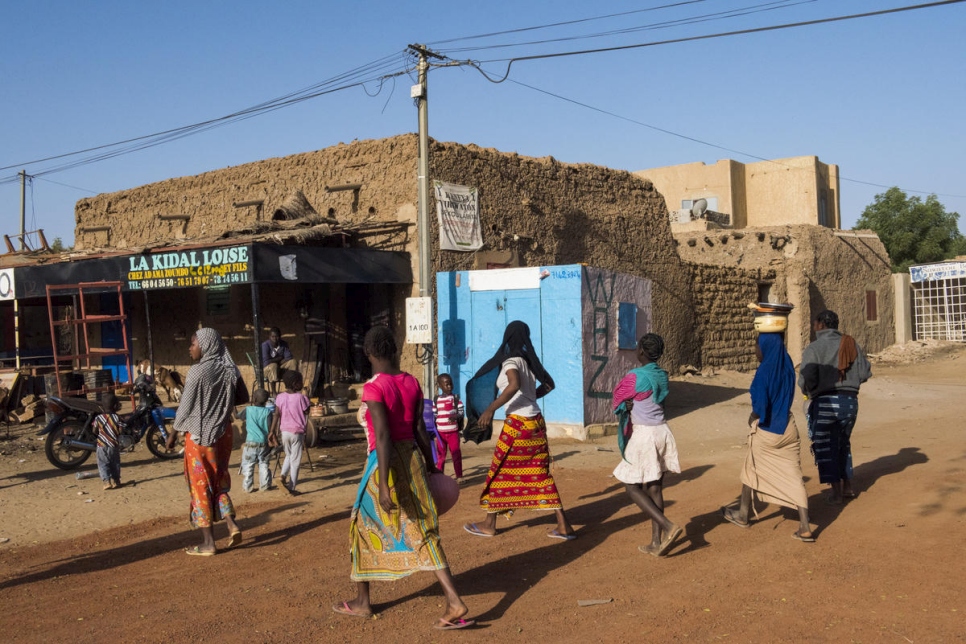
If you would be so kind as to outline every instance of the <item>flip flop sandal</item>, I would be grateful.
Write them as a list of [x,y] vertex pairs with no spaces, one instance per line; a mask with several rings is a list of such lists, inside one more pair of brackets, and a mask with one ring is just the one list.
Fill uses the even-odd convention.
[[736,519],[729,508],[725,507],[721,507],[720,512],[723,518],[730,523],[736,526],[744,529],[750,527],[750,522],[746,523],[743,523]]
[[464,530],[473,535],[481,537],[486,537],[488,538],[496,536],[494,535],[483,532],[478,528],[476,523],[470,523],[463,526]]
[[369,618],[373,616],[373,613],[364,613],[353,610],[345,600],[341,605],[335,605],[331,607],[333,611],[340,614],[349,616],[365,618]]
[[684,533],[684,527],[676,526],[665,538],[657,549],[652,554],[659,557],[665,554],[675,542],[678,537]]
[[577,534],[562,534],[555,529],[547,533],[548,538],[557,539],[568,541],[577,539]]
[[816,541],[813,535],[808,537],[803,536],[797,531],[790,536],[794,539],[807,543],[812,543]]
[[440,630],[454,630],[461,629],[473,626],[475,624],[475,620],[470,620],[458,619],[453,622],[440,618],[434,626],[435,629]]
[[197,546],[185,549],[185,553],[189,555],[196,556],[213,556],[217,553],[214,551],[203,551]]
[[242,540],[242,531],[231,532],[225,549],[230,549],[240,544]]

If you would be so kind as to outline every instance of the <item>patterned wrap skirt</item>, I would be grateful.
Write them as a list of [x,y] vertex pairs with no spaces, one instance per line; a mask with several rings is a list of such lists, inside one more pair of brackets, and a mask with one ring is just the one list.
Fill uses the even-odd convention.
[[819,474],[819,481],[824,484],[837,482],[844,479],[852,479],[853,475],[851,448],[851,435],[857,418],[858,402],[856,395],[843,394],[821,395],[811,400],[807,412],[808,433],[812,444],[811,449]]
[[544,418],[540,415],[528,417],[509,414],[505,421],[495,449],[481,496],[480,505],[485,512],[496,513],[520,509],[545,510],[561,509],[562,505],[554,480],[549,470],[550,458]]
[[418,571],[433,571],[449,567],[440,542],[436,508],[431,496],[424,462],[421,453],[409,442],[394,442],[389,465],[389,485],[392,499],[398,508],[387,514],[379,504],[379,476],[377,454],[375,449],[369,454],[350,519],[350,550],[352,563],[351,580],[356,581],[389,581],[399,579]]
[[191,499],[190,508],[190,524],[196,528],[210,528],[215,521],[223,520],[226,516],[235,517],[235,511],[229,495],[231,484],[229,462],[233,444],[232,426],[229,420],[222,434],[213,445],[207,447],[199,445],[189,433],[185,435],[184,469]]

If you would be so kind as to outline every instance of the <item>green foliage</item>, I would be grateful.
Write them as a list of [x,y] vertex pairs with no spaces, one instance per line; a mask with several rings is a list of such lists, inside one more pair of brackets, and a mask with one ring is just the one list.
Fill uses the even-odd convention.
[[935,195],[929,195],[924,202],[919,196],[909,197],[897,187],[892,187],[884,193],[876,195],[873,203],[866,207],[854,228],[875,231],[889,253],[893,272],[907,272],[910,265],[936,262],[966,254],[966,239],[958,230],[959,213],[948,212]]
[[74,246],[64,246],[62,239],[56,236],[50,246],[51,251],[55,253],[59,253],[72,250]]

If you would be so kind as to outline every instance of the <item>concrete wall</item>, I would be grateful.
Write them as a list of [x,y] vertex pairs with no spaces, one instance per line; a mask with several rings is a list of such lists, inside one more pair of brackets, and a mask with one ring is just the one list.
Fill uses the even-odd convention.
[[803,156],[749,164],[744,167],[747,199],[746,227],[751,227],[796,224],[822,225],[820,218],[820,200],[825,199],[827,218],[824,224],[832,228],[838,228],[840,223],[839,215],[838,166],[823,164],[815,156]]
[[638,171],[633,174],[651,181],[659,192],[664,195],[671,209],[679,209],[683,200],[717,198],[717,212],[732,214],[732,225],[737,228],[793,224],[822,225],[820,213],[824,199],[825,218],[824,225],[833,228],[840,227],[839,186],[838,166],[821,163],[816,156],[804,156],[745,164],[731,160],[720,160],[711,166],[700,162]]
[[616,422],[611,409],[612,393],[615,386],[629,370],[638,366],[636,347],[622,350],[618,344],[618,312],[621,303],[635,304],[637,309],[635,324],[634,343],[642,335],[652,331],[652,285],[650,280],[593,267],[584,267],[581,294],[583,349],[583,373],[582,384],[584,425]]
[[[538,271],[543,277],[526,288],[513,288],[530,269],[512,269],[501,271],[463,271],[437,274],[439,330],[439,371],[449,373],[454,381],[454,388],[462,394],[469,379],[497,350],[507,324],[513,320],[523,320],[530,327],[532,340],[544,366],[555,382],[555,389],[539,401],[551,435],[587,439],[586,426],[613,422],[610,401],[613,388],[629,369],[637,366],[636,349],[621,350],[618,346],[618,313],[621,302],[636,304],[634,342],[639,336],[652,330],[651,282],[646,279],[596,268],[574,265],[537,267],[530,276],[535,278]],[[487,272],[494,283],[483,287],[474,279]]]

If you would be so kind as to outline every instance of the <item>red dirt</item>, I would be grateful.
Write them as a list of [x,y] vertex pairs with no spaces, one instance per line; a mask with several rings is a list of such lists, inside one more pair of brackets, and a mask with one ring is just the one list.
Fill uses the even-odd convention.
[[[826,506],[808,450],[803,463],[818,542],[806,545],[790,538],[797,525],[793,514],[768,505],[750,530],[737,529],[719,518],[718,507],[736,498],[749,405],[748,375],[728,373],[673,382],[669,409],[685,472],[668,480],[668,517],[687,526],[687,536],[662,560],[637,552],[651,531],[610,474],[618,458],[613,437],[593,443],[552,441],[557,482],[580,538],[570,543],[545,538],[552,516],[519,512],[496,539],[479,539],[462,531],[462,523],[482,518],[475,501],[493,445],[466,447],[469,482],[456,508],[441,519],[443,542],[459,587],[479,626],[455,636],[430,628],[443,609],[441,591],[430,573],[372,586],[379,617],[361,620],[334,614],[329,606],[354,594],[348,578],[347,516],[365,453],[360,440],[311,450],[321,465],[303,475],[303,495],[293,498],[279,492],[234,495],[244,539],[242,547],[210,558],[186,557],[181,550],[200,541],[186,526],[187,496],[176,464],[153,461],[142,446],[124,462],[123,477],[139,479],[137,486],[104,493],[96,479],[83,481],[54,470],[24,434],[0,444],[0,538],[0,592],[6,641],[39,642],[87,641],[174,642],[217,638],[222,641],[468,641],[582,641],[891,642],[964,641],[963,539],[966,510],[966,451],[961,435],[966,408],[966,352],[958,351],[918,364],[875,368],[876,377],[863,388],[853,446],[858,497],[842,507]],[[610,603],[578,608],[581,599],[611,599]],[[215,535],[223,542],[227,531],[219,525]]]

